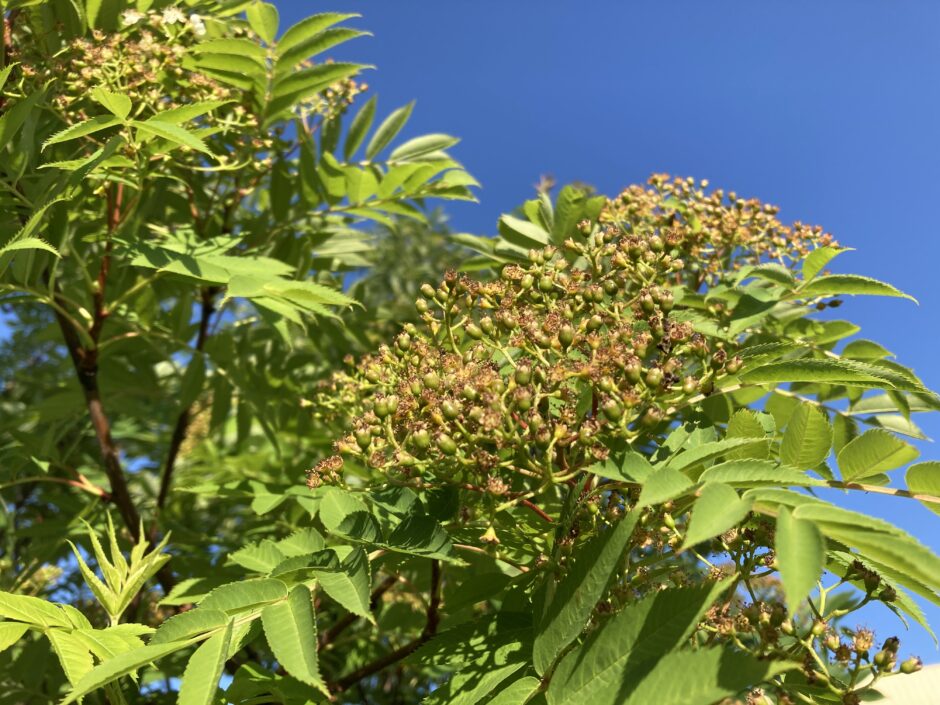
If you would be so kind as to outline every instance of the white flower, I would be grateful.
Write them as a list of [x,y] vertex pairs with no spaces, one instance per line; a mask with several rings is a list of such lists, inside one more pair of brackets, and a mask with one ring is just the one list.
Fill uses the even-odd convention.
[[127,9],[122,14],[122,21],[124,25],[129,26],[133,25],[143,20],[145,16],[141,13],[132,9]]
[[206,35],[206,27],[202,19],[199,15],[194,13],[189,16],[189,23],[195,35],[200,37]]
[[186,17],[182,11],[175,7],[167,7],[162,14],[162,19],[165,24],[186,23]]

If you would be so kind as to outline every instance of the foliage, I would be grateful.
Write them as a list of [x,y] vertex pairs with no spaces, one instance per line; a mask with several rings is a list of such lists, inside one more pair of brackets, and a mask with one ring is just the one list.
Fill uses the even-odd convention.
[[[0,348],[5,377],[0,397],[1,507],[0,702],[461,703],[858,703],[881,679],[920,668],[895,637],[881,638],[848,622],[861,607],[878,604],[929,629],[912,595],[940,603],[940,558],[893,525],[829,503],[841,491],[863,491],[940,508],[937,462],[917,463],[915,413],[940,409],[940,398],[850,322],[824,316],[851,295],[908,296],[887,283],[826,270],[843,249],[821,228],[780,223],[775,207],[662,174],[609,199],[577,185],[540,194],[500,220],[497,238],[450,233],[427,199],[472,199],[473,180],[447,152],[457,141],[440,133],[399,141],[411,104],[380,119],[355,64],[328,61],[324,52],[364,33],[347,25],[353,15],[326,13],[282,29],[275,6],[255,0],[191,0],[182,6],[139,0],[7,0],[0,60],[0,299],[12,328]],[[906,490],[888,485],[908,465]]]

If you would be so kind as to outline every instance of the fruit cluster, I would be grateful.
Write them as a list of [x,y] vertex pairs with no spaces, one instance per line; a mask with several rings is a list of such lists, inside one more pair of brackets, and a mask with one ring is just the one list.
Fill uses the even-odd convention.
[[[776,210],[753,201],[725,203],[723,194],[701,197],[688,182],[653,177],[654,191],[630,189],[608,203],[596,221],[583,221],[563,246],[530,251],[528,264],[505,266],[496,280],[480,281],[450,271],[438,287],[425,284],[416,303],[423,325],[408,324],[394,341],[325,385],[315,407],[347,429],[335,449],[403,482],[479,487],[508,499],[572,477],[580,468],[606,457],[611,448],[647,438],[665,427],[678,409],[707,395],[742,366],[735,337],[716,333],[728,323],[728,310],[695,294],[707,275],[710,285],[718,272],[734,272],[733,263],[756,262],[832,241],[817,228],[782,228],[772,214]],[[679,204],[666,213],[662,201],[664,196]]]

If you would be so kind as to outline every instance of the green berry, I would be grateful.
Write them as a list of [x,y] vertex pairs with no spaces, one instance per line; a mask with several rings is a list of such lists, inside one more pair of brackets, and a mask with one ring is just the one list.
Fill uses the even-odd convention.
[[436,440],[436,443],[439,450],[446,455],[454,455],[457,450],[457,444],[448,434],[439,434]]

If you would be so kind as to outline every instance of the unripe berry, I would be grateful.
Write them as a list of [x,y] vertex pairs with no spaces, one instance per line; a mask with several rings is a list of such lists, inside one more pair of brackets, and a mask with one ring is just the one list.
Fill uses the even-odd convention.
[[388,416],[390,411],[387,401],[384,399],[379,399],[374,403],[373,410],[376,415],[380,418],[384,418]]
[[529,290],[533,287],[534,283],[534,277],[530,274],[526,273],[520,281],[520,285],[523,290]]
[[430,284],[426,283],[421,285],[420,291],[424,297],[429,298],[433,298],[435,295],[435,290]]
[[602,327],[603,323],[603,319],[598,315],[593,315],[588,321],[586,325],[587,330],[592,332],[597,330]]
[[437,436],[436,443],[439,450],[446,455],[454,455],[457,450],[457,444],[448,434],[441,434]]
[[664,377],[662,369],[655,367],[648,369],[645,379],[646,384],[651,388],[657,389],[661,386]]
[[827,626],[824,621],[817,620],[813,625],[811,631],[812,635],[818,637],[825,633]]
[[461,410],[458,404],[450,400],[444,400],[441,405],[441,411],[444,417],[449,420],[453,420],[459,417]]
[[920,658],[916,657],[911,657],[900,664],[900,671],[905,674],[912,674],[921,670],[922,668],[922,662]]
[[417,299],[415,303],[416,310],[421,314],[427,313],[429,309],[429,305],[425,299]]
[[358,446],[364,451],[369,448],[372,440],[372,433],[367,429],[362,429],[355,432],[355,439]]
[[567,348],[573,343],[575,336],[575,329],[571,326],[566,324],[561,327],[558,332],[558,339],[563,348]]
[[608,399],[602,406],[602,412],[607,419],[612,422],[617,422],[622,418],[623,412],[623,406],[617,401],[613,399]]
[[551,291],[554,287],[554,283],[552,279],[549,275],[542,275],[539,280],[538,286],[540,291],[545,292]]
[[529,365],[522,363],[516,369],[514,375],[515,383],[521,386],[527,385],[531,380],[531,369]]
[[435,372],[427,372],[422,379],[423,383],[426,388],[432,390],[436,390],[440,388],[441,382],[439,375]]
[[468,323],[465,328],[466,333],[471,339],[478,340],[483,337],[483,332],[480,327],[473,323]]

